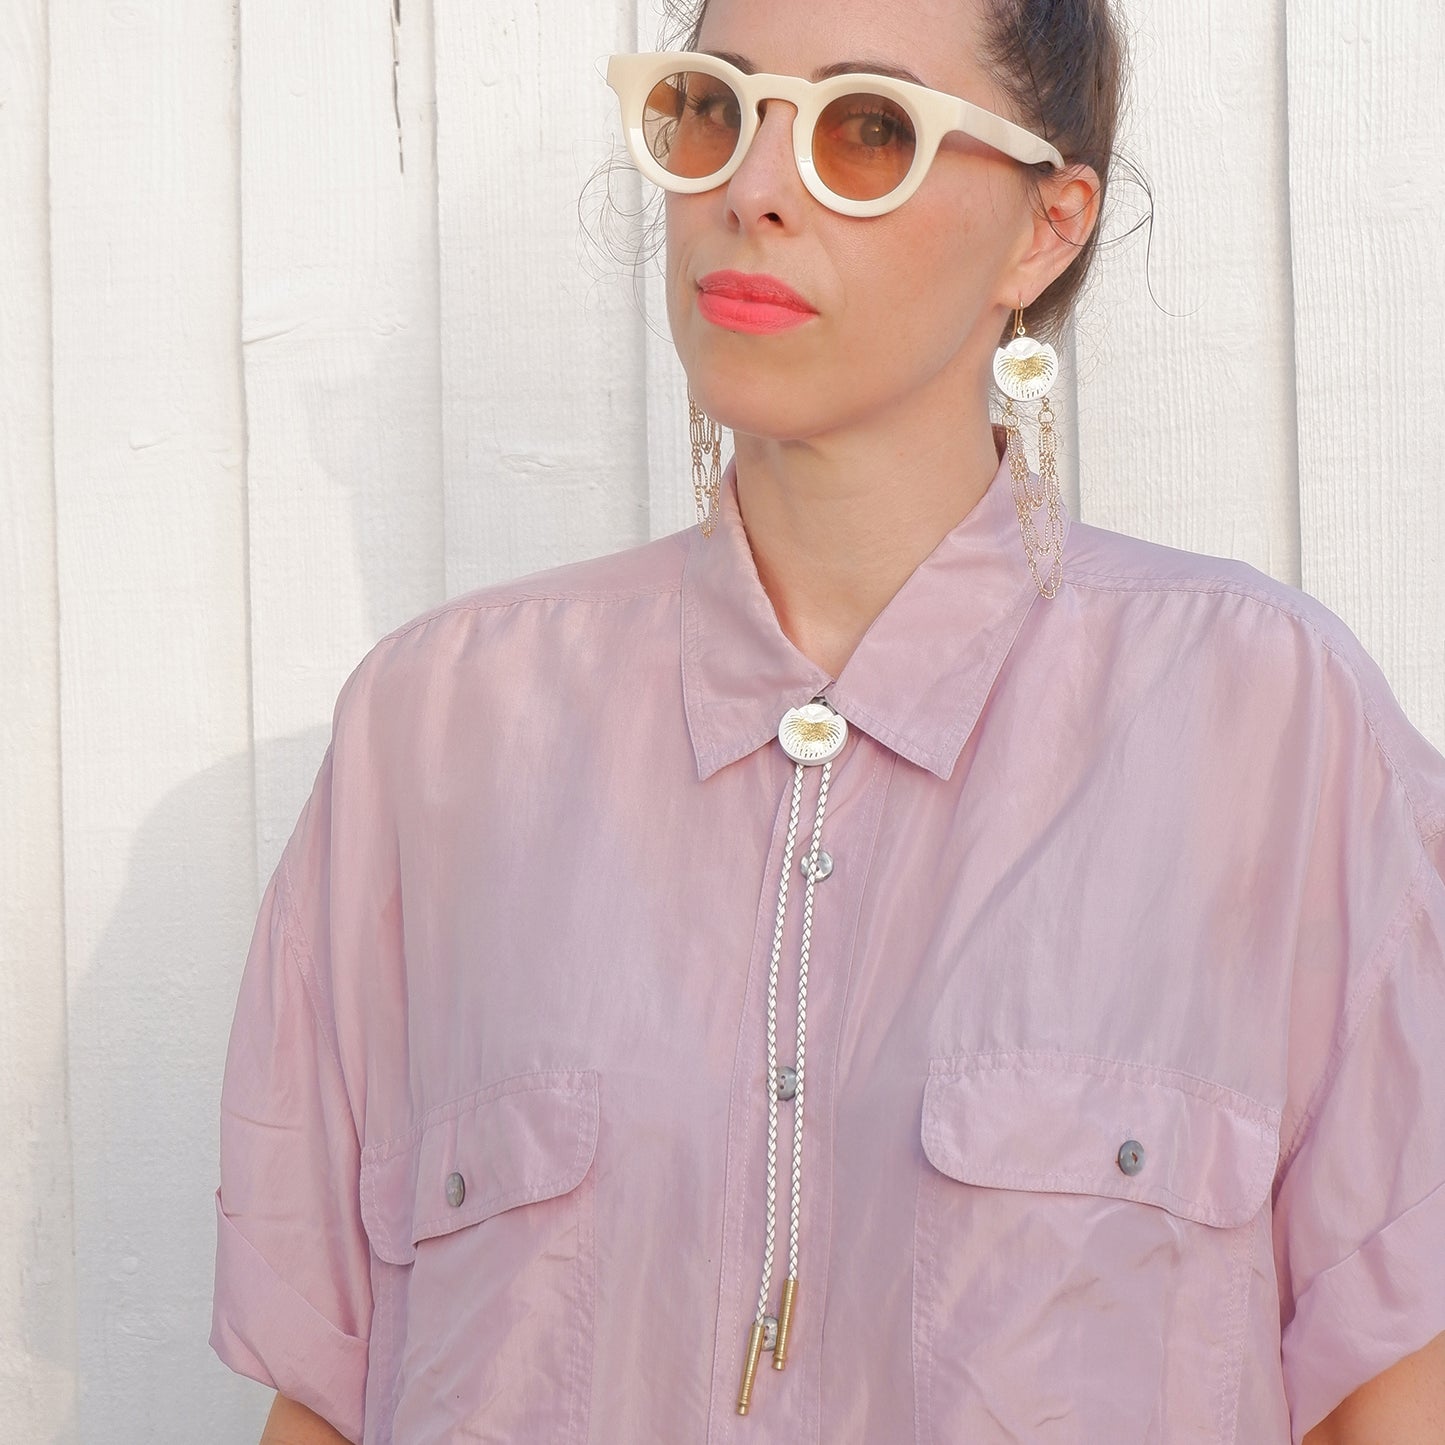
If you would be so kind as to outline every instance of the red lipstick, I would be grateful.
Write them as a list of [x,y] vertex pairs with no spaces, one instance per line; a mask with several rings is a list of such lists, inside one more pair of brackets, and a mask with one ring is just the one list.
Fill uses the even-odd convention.
[[770,275],[720,271],[705,276],[699,281],[698,309],[706,320],[724,329],[761,335],[774,334],[799,327],[819,314],[806,300],[780,280]]

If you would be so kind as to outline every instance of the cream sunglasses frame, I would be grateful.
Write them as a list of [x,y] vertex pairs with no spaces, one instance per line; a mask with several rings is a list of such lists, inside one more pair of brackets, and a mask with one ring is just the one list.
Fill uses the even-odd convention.
[[[1056,170],[1064,169],[1064,158],[1054,146],[1019,125],[961,98],[892,77],[863,72],[846,72],[815,83],[796,76],[744,72],[716,56],[691,51],[612,55],[605,80],[618,97],[628,149],[641,174],[663,189],[682,194],[699,194],[727,183],[740,167],[761,124],[759,106],[763,100],[778,99],[794,105],[793,144],[796,163],[805,186],[820,203],[844,215],[869,218],[885,214],[904,204],[921,186],[945,136],[958,130],[1025,165],[1048,163]],[[854,200],[830,191],[818,174],[811,150],[815,124],[828,105],[841,97],[863,92],[876,94],[899,104],[911,118],[917,144],[912,167],[894,190],[874,200]],[[734,88],[743,103],[739,142],[729,162],[711,176],[684,178],[667,171],[650,152],[642,125],[648,96],[660,81],[684,70],[712,75]]]

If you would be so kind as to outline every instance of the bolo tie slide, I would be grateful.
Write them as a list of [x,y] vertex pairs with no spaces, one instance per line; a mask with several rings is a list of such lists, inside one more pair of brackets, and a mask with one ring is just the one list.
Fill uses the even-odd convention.
[[[847,721],[820,697],[802,708],[792,709],[783,717],[777,738],[794,766],[789,822],[781,871],[767,991],[767,1171],[765,1240],[757,1312],[749,1335],[737,1404],[737,1414],[748,1415],[762,1352],[771,1349],[775,1371],[785,1369],[797,1296],[801,1212],[808,973],[815,891],[820,875],[821,842],[833,762],[847,742]],[[791,869],[794,863],[805,773],[809,767],[822,767],[811,842],[800,864],[805,881],[798,980],[796,1058],[792,1069],[778,1066],[777,999]],[[770,1313],[776,1234],[778,1182],[778,1124],[780,1099],[794,1103],[794,1129],[791,1171],[788,1269],[776,1317]]]

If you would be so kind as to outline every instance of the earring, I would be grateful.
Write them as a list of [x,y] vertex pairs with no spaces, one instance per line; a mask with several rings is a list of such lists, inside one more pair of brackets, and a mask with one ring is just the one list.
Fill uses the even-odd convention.
[[718,422],[705,414],[697,405],[689,387],[688,396],[690,412],[690,435],[694,490],[699,525],[705,538],[710,537],[715,526],[719,510],[721,482],[721,448],[722,428]]
[[[994,380],[1007,401],[1002,416],[1022,539],[1032,575],[1041,595],[1052,600],[1061,584],[1064,518],[1057,476],[1057,439],[1054,414],[1047,397],[1060,372],[1056,348],[1026,335],[1023,304],[1019,304],[1013,341],[996,351],[993,366]],[[1039,401],[1039,490],[1034,489],[1014,402]],[[1042,509],[1047,509],[1042,531],[1034,515]],[[1047,570],[1041,573],[1040,562],[1047,562]]]

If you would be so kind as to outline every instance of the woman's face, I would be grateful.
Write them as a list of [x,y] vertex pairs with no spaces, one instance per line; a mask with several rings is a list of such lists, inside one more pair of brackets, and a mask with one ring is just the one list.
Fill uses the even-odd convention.
[[[886,418],[935,395],[940,406],[958,408],[986,399],[990,359],[1012,306],[1046,286],[1028,259],[1036,244],[1036,204],[1024,167],[960,133],[946,138],[920,190],[899,209],[877,218],[854,218],[835,213],[814,199],[800,178],[792,150],[792,105],[770,100],[749,153],[730,182],[701,195],[667,195],[667,293],[673,337],[700,406],[726,425],[750,435],[796,441]],[[1017,119],[978,57],[981,0],[710,0],[698,48],[745,58],[752,70],[813,78],[824,68],[841,64],[910,70],[924,83]],[[700,302],[699,281],[720,271],[775,276],[801,295],[818,314],[799,327],[767,335],[732,328],[722,307]]]

